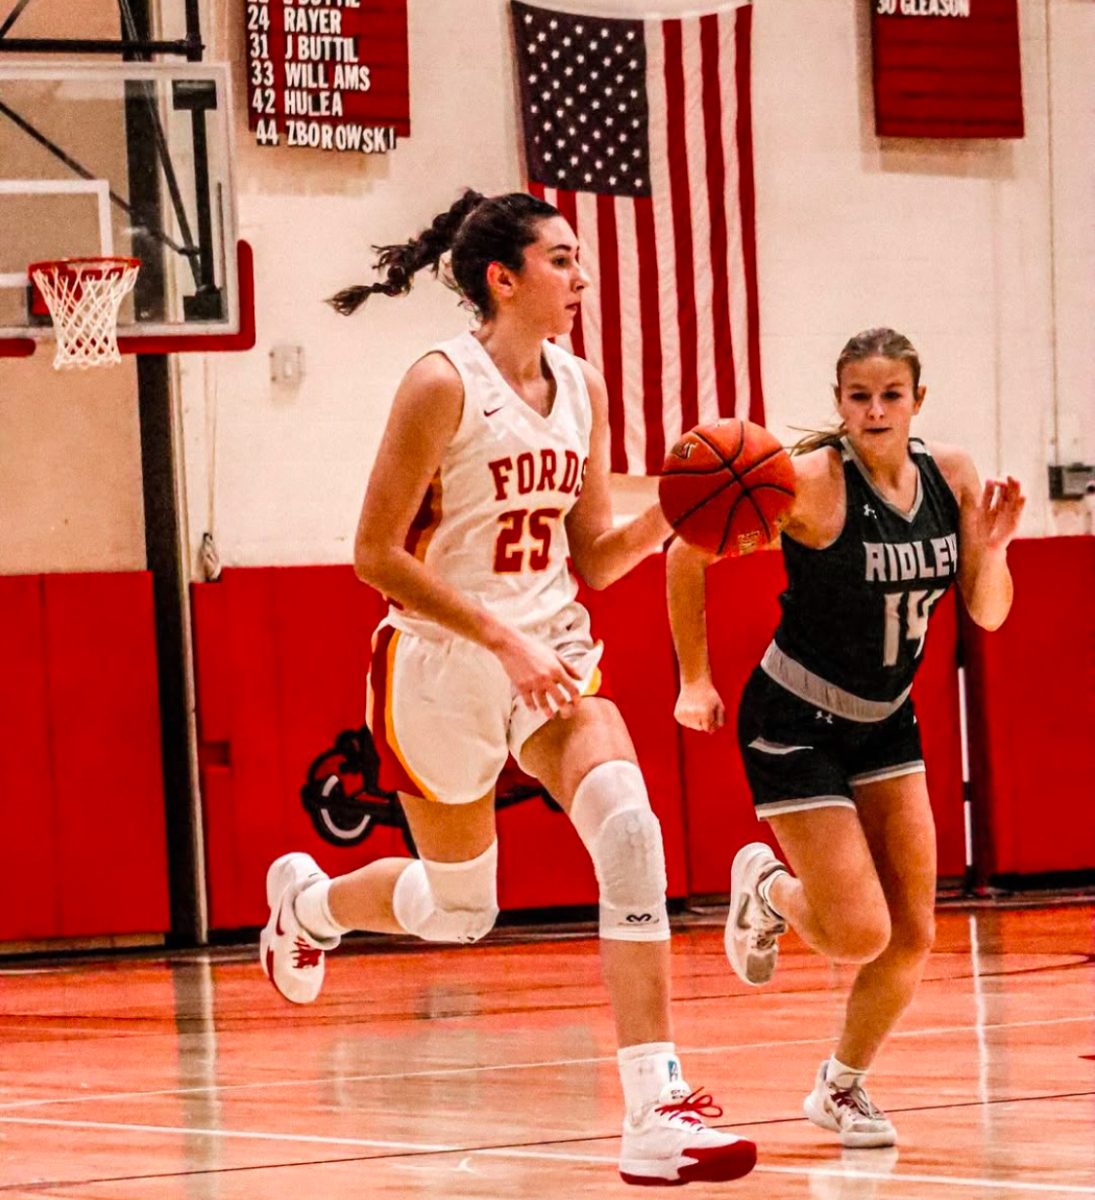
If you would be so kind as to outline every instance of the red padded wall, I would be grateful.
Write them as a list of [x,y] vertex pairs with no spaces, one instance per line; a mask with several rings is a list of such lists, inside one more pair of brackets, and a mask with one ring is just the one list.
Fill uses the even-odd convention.
[[914,683],[913,698],[920,727],[930,798],[936,828],[939,877],[954,881],[963,878],[966,868],[965,792],[962,776],[961,726],[958,671],[958,604],[954,588],[933,610],[922,663]]
[[598,891],[590,859],[568,818],[561,812],[550,810],[538,798],[505,808],[498,815],[499,861],[498,876],[500,909],[507,911],[596,904]]
[[0,903],[0,941],[54,937],[61,935],[61,897],[58,836],[60,821],[51,750],[42,582],[39,576],[0,577],[0,746]]
[[1012,611],[1001,628],[990,634],[967,623],[964,629],[976,852],[979,871],[988,877],[1095,869],[1095,828],[1091,800],[1095,775],[1095,537],[1017,540],[1008,551],[1015,592]]
[[[5,732],[0,746],[0,794],[7,870],[0,873],[0,940],[165,932],[169,923],[166,850],[151,576],[144,572],[6,578],[0,581],[0,644],[6,669],[0,676],[0,708]],[[26,897],[36,895],[35,912],[28,911]]]
[[[692,894],[722,895],[729,890],[729,866],[735,852],[746,841],[761,840],[776,845],[767,823],[757,821],[736,742],[736,728],[740,693],[768,643],[779,620],[778,597],[786,582],[780,553],[764,551],[742,558],[727,558],[713,565],[707,572],[707,624],[712,673],[727,710],[726,726],[713,735],[682,729],[688,858]],[[914,690],[939,841],[939,874],[944,877],[959,877],[966,867],[956,657],[957,626],[952,595],[934,613],[923,662]]]
[[404,853],[402,839],[392,830],[377,828],[361,846],[345,849],[332,846],[316,835],[298,796],[311,761],[330,747],[339,731],[360,726],[364,722],[365,680],[372,632],[385,607],[379,595],[356,580],[348,566],[226,569],[217,583],[195,584],[192,589],[200,774],[202,786],[211,928],[226,929],[262,924],[266,917],[263,880],[271,860],[290,849],[308,850],[326,870],[340,874],[381,856]]
[[[227,570],[221,583],[194,588],[199,714],[213,921],[218,929],[254,924],[263,920],[262,879],[268,861],[293,845],[310,849],[328,869],[341,872],[383,854],[403,852],[396,834],[380,829],[354,851],[331,848],[313,833],[297,795],[310,759],[328,747],[338,730],[360,724],[370,632],[383,611],[382,601],[343,567]],[[635,742],[666,837],[671,895],[726,893],[729,862],[737,845],[768,832],[754,817],[733,735],[740,690],[776,626],[783,569],[778,552],[719,562],[709,573],[708,623],[714,672],[728,709],[727,728],[713,736],[678,730],[671,717],[677,684],[664,604],[664,560],[656,555],[606,592],[585,594],[597,635],[606,639],[605,669]],[[1081,796],[1091,772],[1091,658],[1077,651],[1091,645],[1092,546],[1087,539],[1054,539],[1017,544],[1011,555],[1018,588],[1015,612],[999,635],[970,634],[971,732],[982,807],[996,831],[987,863],[994,872],[1067,870],[1093,865],[1095,855],[1083,837],[1060,838],[1059,828],[1033,820],[1028,796],[1044,794],[1047,776],[1055,796]],[[952,596],[936,610],[915,692],[938,831],[941,876],[958,877],[966,866],[956,670],[957,610]],[[501,901],[509,909],[593,903],[596,889],[585,853],[566,821],[534,800],[508,809],[499,817]],[[1038,690],[1047,663],[1075,663],[1076,671],[1055,673],[1053,688]],[[1033,744],[1052,748],[1049,758],[1029,752]],[[3,769],[19,772],[8,756]],[[19,717],[31,721],[33,705]]]
[[709,652],[714,681],[725,703],[727,724],[713,735],[682,728],[683,772],[687,818],[687,846],[691,892],[695,895],[715,895],[728,893],[730,864],[736,850],[747,841],[762,840],[776,846],[766,823],[757,821],[737,746],[736,731],[740,693],[770,640],[779,617],[778,594],[786,584],[781,554],[774,551],[763,551],[741,558],[727,558],[712,565],[707,572],[706,606]]
[[88,576],[46,575],[44,585],[55,777],[62,816],[59,845],[64,876],[62,923],[68,935],[168,929],[166,844],[151,576],[137,573]]

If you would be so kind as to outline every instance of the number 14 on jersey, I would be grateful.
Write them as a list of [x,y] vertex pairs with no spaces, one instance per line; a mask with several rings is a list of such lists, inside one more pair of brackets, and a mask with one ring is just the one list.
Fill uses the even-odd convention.
[[944,593],[944,589],[932,590],[913,589],[906,592],[890,592],[885,594],[885,623],[883,647],[883,662],[886,667],[897,666],[903,625],[904,639],[918,642],[913,654],[914,659],[922,654],[931,608]]

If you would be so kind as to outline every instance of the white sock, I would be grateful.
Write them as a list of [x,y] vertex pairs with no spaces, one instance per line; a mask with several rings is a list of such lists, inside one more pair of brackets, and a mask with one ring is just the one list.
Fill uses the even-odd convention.
[[656,1042],[629,1046],[618,1050],[617,1058],[628,1119],[638,1124],[659,1099],[664,1088],[670,1084],[684,1085],[675,1046],[673,1042]]
[[760,884],[757,889],[759,896],[774,916],[784,920],[783,916],[772,902],[770,891],[773,884],[781,875],[790,874],[782,867],[778,870],[773,870]]
[[846,1089],[857,1083],[861,1084],[866,1074],[866,1069],[860,1069],[849,1066],[837,1060],[834,1056],[830,1056],[826,1070],[826,1081],[832,1083],[838,1088]]
[[318,940],[325,941],[336,938],[349,931],[349,928],[338,923],[332,916],[329,905],[329,891],[332,881],[328,878],[322,878],[304,888],[294,899],[294,911],[298,920],[307,932]]

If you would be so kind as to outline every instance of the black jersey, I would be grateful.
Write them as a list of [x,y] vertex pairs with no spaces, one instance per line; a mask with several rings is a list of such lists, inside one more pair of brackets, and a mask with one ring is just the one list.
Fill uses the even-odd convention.
[[845,526],[834,543],[823,549],[808,548],[784,533],[781,539],[789,586],[781,596],[782,615],[771,659],[781,662],[789,679],[798,665],[836,688],[868,701],[891,702],[906,694],[921,658],[930,610],[954,582],[958,564],[958,502],[923,442],[910,438],[909,452],[918,470],[917,494],[910,512],[903,512],[881,495],[845,437],[838,449],[842,456],[846,498]]

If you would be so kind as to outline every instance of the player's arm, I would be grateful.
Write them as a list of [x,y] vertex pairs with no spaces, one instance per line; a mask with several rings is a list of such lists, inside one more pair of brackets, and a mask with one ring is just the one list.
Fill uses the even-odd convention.
[[672,531],[657,503],[626,524],[613,527],[609,477],[610,459],[607,394],[602,376],[586,363],[581,362],[593,408],[589,459],[581,495],[568,515],[566,524],[571,557],[576,570],[588,585],[596,589],[604,588],[628,572],[644,558],[659,548],[671,535]]
[[1009,475],[1005,480],[986,480],[983,487],[970,455],[957,447],[936,445],[930,449],[959,504],[959,545],[958,584],[971,619],[987,630],[997,629],[1005,619],[1012,604],[1013,586],[1007,562],[1007,547],[1017,533],[1025,501],[1018,481]]
[[725,707],[712,679],[708,651],[706,615],[706,570],[715,555],[676,539],[667,552],[667,600],[673,643],[679,665],[680,689],[674,712],[675,719],[685,727],[711,732],[725,723]]
[[544,711],[568,703],[578,697],[573,670],[545,645],[514,629],[447,582],[405,549],[409,527],[458,427],[463,405],[463,386],[455,369],[442,355],[429,354],[413,365],[399,385],[371,474],[356,533],[354,563],[358,577],[404,607],[496,653],[523,701]]
[[844,525],[846,510],[842,464],[839,456],[827,447],[791,457],[795,472],[795,497],[783,529],[796,541],[811,548],[819,549],[830,545],[839,535]]
[[[674,716],[683,726],[711,732],[725,723],[725,706],[713,682],[708,654],[705,573],[714,555],[678,540],[671,545],[667,555],[667,596],[672,637],[679,665],[681,684]],[[838,456],[824,449],[793,458],[797,491],[784,530],[803,544],[821,548],[837,538],[844,521],[843,473]]]

